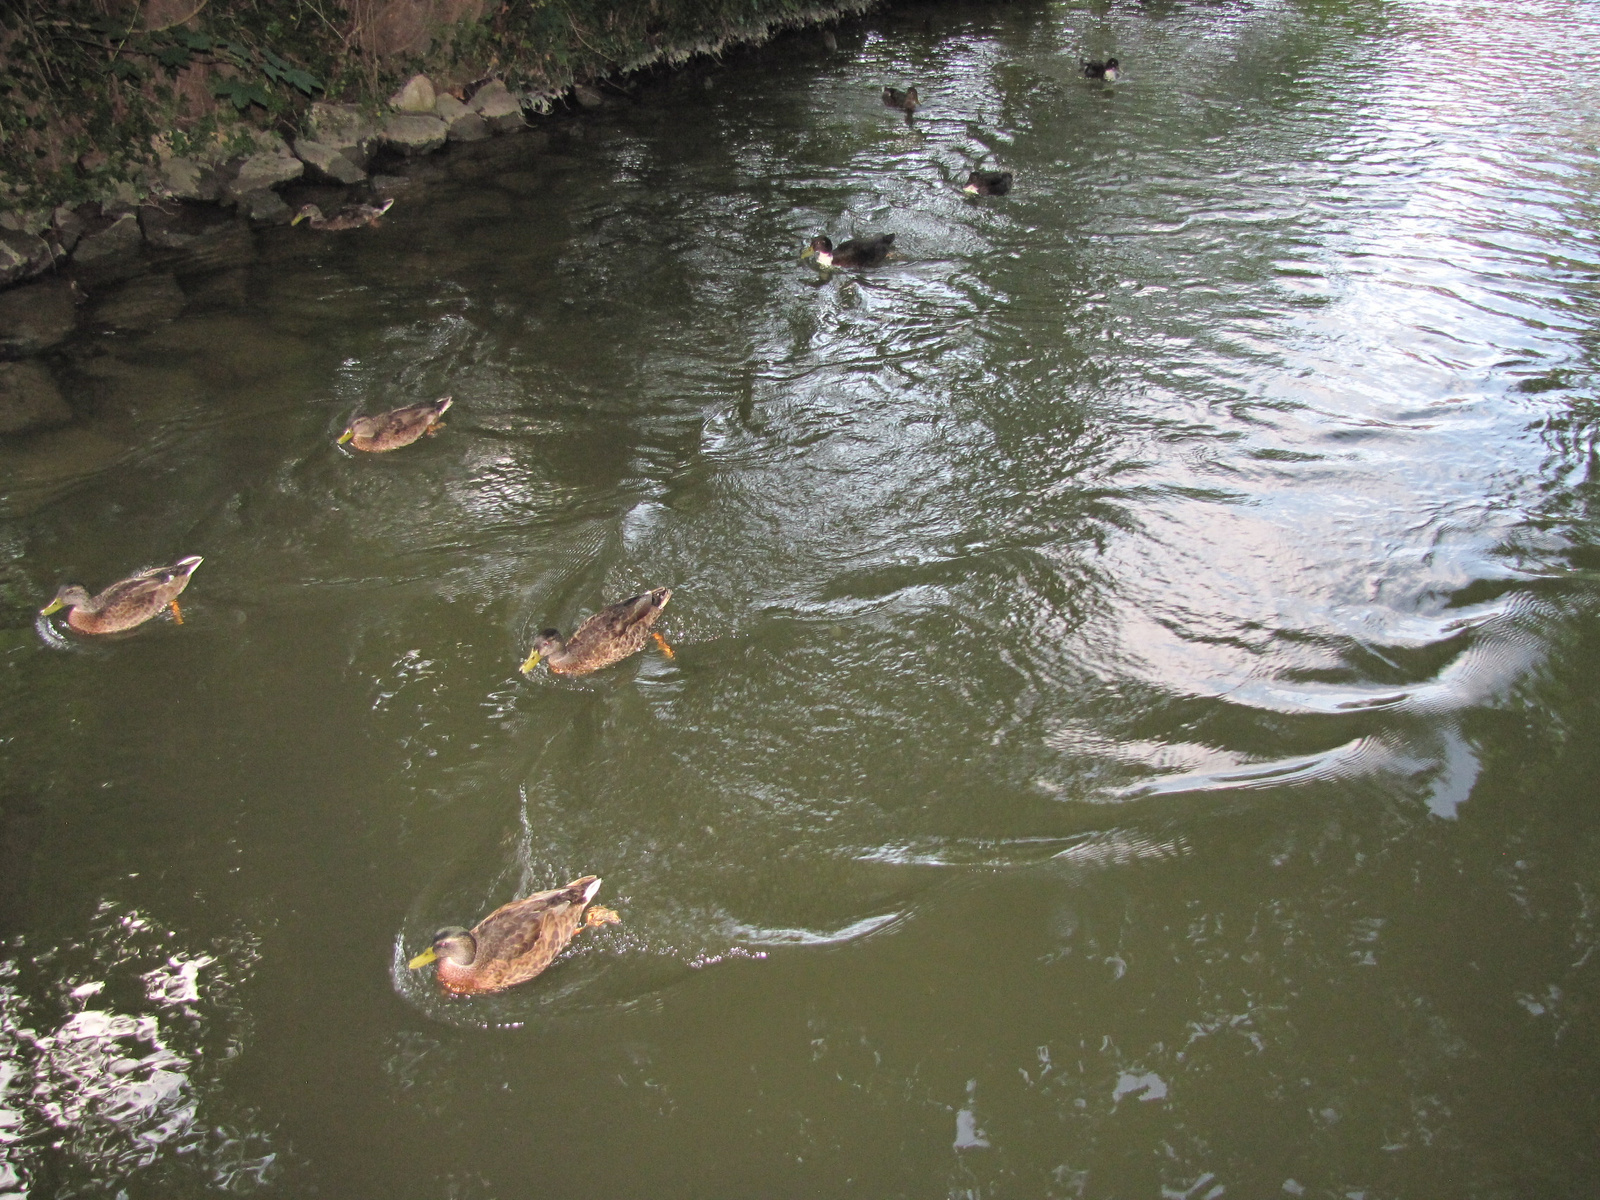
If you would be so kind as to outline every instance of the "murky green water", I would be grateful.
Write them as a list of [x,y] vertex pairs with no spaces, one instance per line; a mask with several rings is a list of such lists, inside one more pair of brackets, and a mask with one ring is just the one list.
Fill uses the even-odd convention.
[[[80,424],[0,450],[0,570],[9,628],[0,632],[0,1041],[6,1186],[38,1196],[646,1197],[1580,1196],[1600,1188],[1597,588],[1592,462],[1597,296],[1597,17],[1583,5],[1396,3],[920,7],[842,30],[836,55],[809,34],[650,86],[636,105],[433,163],[379,231],[334,237],[274,230],[179,277],[189,309],[153,331],[89,337],[60,368]],[[438,927],[592,870],[625,923],[584,936],[543,979],[498,997],[448,1001],[402,963]],[[533,633],[648,585],[670,585],[674,662],[653,651],[577,683],[516,675]],[[106,643],[44,639],[32,614],[63,580],[100,586],[139,565],[203,553],[184,616]],[[350,412],[454,394],[448,430],[394,456],[347,458],[330,445]],[[901,261],[824,281],[796,260],[811,234],[897,231]],[[1017,172],[1010,198],[970,202],[950,186],[979,162]],[[1077,58],[1112,50],[1128,72],[1114,89],[1077,78]],[[876,93],[915,81],[927,108],[908,126]]]

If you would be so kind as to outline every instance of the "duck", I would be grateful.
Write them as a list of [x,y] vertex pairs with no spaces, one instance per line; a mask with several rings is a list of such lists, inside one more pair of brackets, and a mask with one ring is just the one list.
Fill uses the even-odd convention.
[[50,603],[39,611],[46,616],[68,607],[66,622],[70,628],[84,634],[109,634],[134,628],[169,608],[178,624],[183,622],[176,598],[186,587],[194,571],[203,561],[202,556],[187,556],[170,566],[147,569],[111,585],[92,598],[81,585],[66,585],[60,588]]
[[827,236],[820,235],[813,239],[808,249],[802,252],[802,259],[815,256],[818,265],[825,269],[832,268],[869,267],[881,265],[889,255],[896,235],[891,233],[865,238],[847,240],[836,248]]
[[1085,77],[1093,79],[1101,79],[1108,83],[1115,82],[1119,75],[1119,62],[1115,57],[1111,57],[1104,61],[1092,60],[1083,62],[1083,70]]
[[515,900],[491,912],[470,931],[458,925],[441,928],[433,935],[431,947],[409,960],[407,968],[415,970],[437,961],[436,978],[445,990],[458,995],[497,992],[521,984],[541,974],[581,928],[620,922],[617,912],[591,903],[602,882],[598,876],[586,875],[562,887]]
[[408,406],[375,415],[354,417],[338,439],[338,445],[350,443],[355,449],[371,453],[387,452],[409,445],[424,435],[433,436],[442,428],[441,418],[454,401],[447,396],[432,402]]
[[569,639],[563,640],[558,630],[551,628],[543,629],[535,640],[532,651],[520,668],[523,674],[529,674],[542,658],[552,673],[570,675],[589,674],[641,651],[647,637],[653,637],[669,658],[676,657],[667,642],[651,628],[672,596],[672,589],[663,587],[633,596],[605,607],[582,623]]
[[970,174],[962,190],[968,193],[984,195],[1005,195],[1011,190],[1013,179],[1012,172],[974,170]]
[[916,87],[913,86],[903,91],[890,87],[884,87],[882,94],[882,102],[886,106],[902,110],[908,114],[914,113],[920,106]]
[[361,203],[346,205],[331,217],[325,216],[319,206],[309,203],[302,206],[291,221],[291,225],[297,225],[303,220],[308,222],[312,229],[322,231],[342,231],[380,224],[380,218],[395,204],[392,196],[380,206]]

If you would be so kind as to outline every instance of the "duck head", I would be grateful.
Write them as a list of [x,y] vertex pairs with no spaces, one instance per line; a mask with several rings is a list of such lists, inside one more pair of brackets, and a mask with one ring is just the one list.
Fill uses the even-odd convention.
[[63,585],[58,591],[50,603],[40,610],[41,615],[50,615],[65,607],[82,607],[88,604],[91,598],[81,585]]
[[541,631],[534,641],[532,651],[520,668],[523,674],[530,673],[544,655],[560,652],[564,647],[564,642],[558,630],[550,628]]
[[808,248],[802,254],[801,258],[815,257],[818,265],[827,268],[833,266],[833,255],[834,245],[828,237],[819,235],[813,239]]
[[452,926],[439,929],[433,936],[431,947],[408,961],[408,969],[418,969],[440,959],[458,966],[470,966],[475,959],[477,947],[473,934],[463,927]]

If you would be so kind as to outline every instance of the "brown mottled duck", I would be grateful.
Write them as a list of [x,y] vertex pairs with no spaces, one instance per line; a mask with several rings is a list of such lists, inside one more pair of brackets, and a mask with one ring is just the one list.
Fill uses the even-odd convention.
[[350,443],[355,449],[372,453],[386,452],[409,445],[424,435],[433,436],[443,427],[441,419],[452,403],[452,398],[447,396],[433,402],[404,407],[380,414],[354,418],[338,439],[338,444]]
[[113,584],[92,598],[80,585],[64,585],[41,613],[48,616],[66,606],[68,626],[81,633],[104,634],[122,631],[138,626],[168,607],[180,625],[183,619],[176,598],[186,587],[193,572],[203,561],[200,556],[188,556],[170,566],[147,569]]
[[459,995],[500,991],[531,979],[542,973],[581,928],[619,922],[616,912],[590,903],[603,881],[590,874],[557,889],[538,893],[502,906],[481,920],[471,931],[457,925],[436,931],[430,948],[408,961],[413,970],[437,961],[436,977],[444,988]]
[[563,640],[557,629],[544,629],[535,640],[532,651],[521,667],[523,673],[530,672],[542,658],[552,673],[575,675],[586,674],[610,665],[641,650],[651,636],[669,657],[675,656],[666,641],[650,629],[672,596],[670,588],[658,588],[607,606],[583,622],[569,639]]
[[392,206],[395,200],[391,197],[381,205],[359,204],[346,205],[331,216],[325,216],[319,206],[312,204],[301,206],[290,225],[296,225],[305,220],[313,230],[334,232],[379,225],[382,217]]

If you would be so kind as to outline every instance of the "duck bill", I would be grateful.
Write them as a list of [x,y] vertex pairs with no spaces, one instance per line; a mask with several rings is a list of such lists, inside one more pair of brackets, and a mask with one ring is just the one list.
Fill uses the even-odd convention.
[[520,670],[523,674],[527,674],[531,672],[538,663],[542,656],[542,652],[536,649],[528,657],[521,665]]
[[352,429],[346,429],[339,437],[336,444],[343,445],[352,440],[354,433]]
[[419,969],[438,960],[434,949],[430,948],[408,961],[408,969]]
[[800,256],[800,261],[804,261],[814,256],[816,253],[815,249],[811,247],[807,247]]
[[40,615],[48,616],[60,610],[65,607],[65,601],[58,597],[50,602],[47,606],[40,610]]
[[291,227],[295,226],[307,219],[307,214],[303,213],[299,213],[291,220]]

